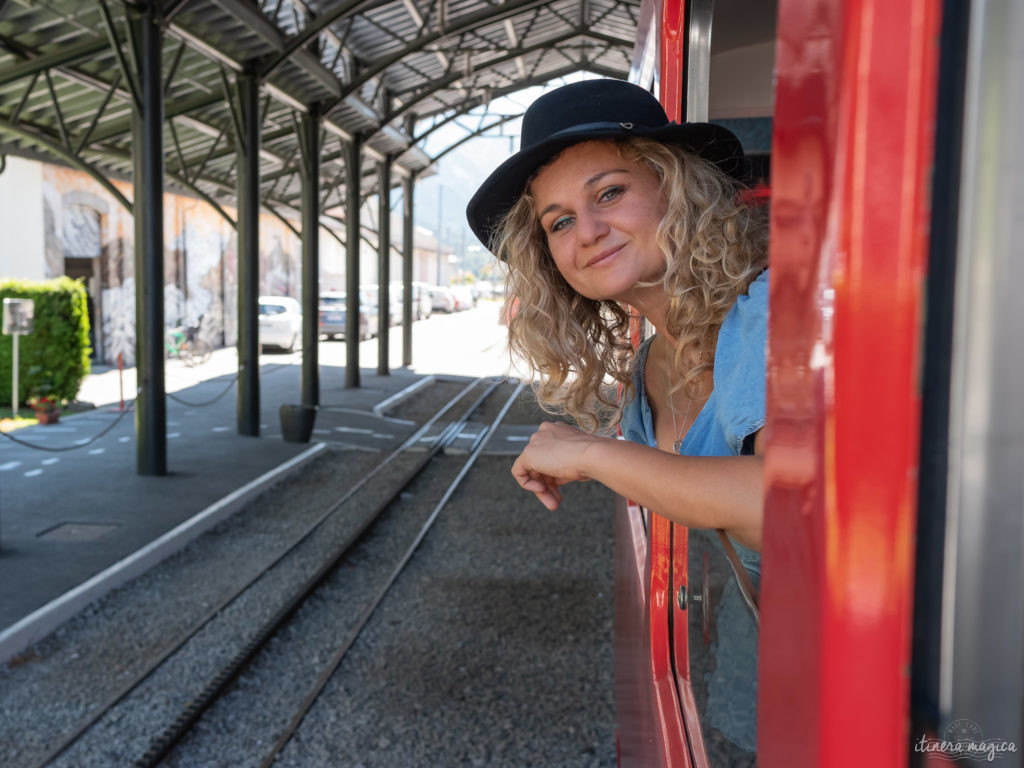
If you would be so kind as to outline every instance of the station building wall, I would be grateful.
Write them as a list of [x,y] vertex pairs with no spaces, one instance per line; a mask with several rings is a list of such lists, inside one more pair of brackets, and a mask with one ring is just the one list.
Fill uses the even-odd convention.
[[[89,296],[92,342],[96,362],[114,365],[121,354],[126,366],[134,365],[135,333],[134,220],[127,210],[88,174],[61,166],[10,156],[0,179],[0,225],[5,233],[0,251],[0,277],[44,279],[65,275],[82,280]],[[237,343],[237,245],[235,229],[204,201],[183,195],[164,194],[164,297],[166,326],[202,320],[201,335],[218,347]],[[260,216],[259,295],[289,296],[301,300],[301,239],[276,217],[266,213]],[[320,288],[345,290],[346,249],[334,237],[320,232]],[[436,243],[417,229],[414,250],[414,280],[435,283]],[[377,257],[375,244],[360,241],[361,284],[377,283]],[[401,280],[401,221],[392,224],[391,279]],[[132,184],[117,180],[110,182],[130,201],[133,196]],[[232,219],[238,213],[225,206]]]
[[44,238],[44,214],[39,202],[42,198],[43,181],[42,164],[14,156],[7,156],[4,170],[0,175],[0,213],[3,229],[3,237],[0,243],[0,276],[17,277],[39,280],[46,277],[45,263],[42,258]]

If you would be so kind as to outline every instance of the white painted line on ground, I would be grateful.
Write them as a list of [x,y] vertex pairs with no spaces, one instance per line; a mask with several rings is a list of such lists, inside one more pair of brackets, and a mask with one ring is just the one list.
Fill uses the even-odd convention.
[[13,656],[44,637],[87,605],[149,569],[186,546],[190,542],[221,521],[232,515],[267,488],[289,476],[302,465],[327,448],[326,444],[317,444],[224,497],[162,536],[83,583],[67,592],[0,633],[0,663],[6,662]]
[[16,468],[21,465],[21,461],[10,461],[0,465],[0,471],[9,471]]
[[123,436],[118,438],[118,442],[123,443],[129,442],[132,438],[127,436]]
[[510,435],[506,437],[506,441],[519,442],[527,442],[530,440],[530,436]]
[[45,466],[49,466],[57,463],[61,460],[56,457],[50,457],[42,460],[41,464]]
[[395,435],[386,433],[380,433],[374,432],[371,437],[378,439],[393,439]]
[[167,435],[168,440],[169,439],[173,439],[181,437],[181,433],[179,432],[172,432]]
[[415,421],[379,415],[368,411],[340,406],[324,406],[320,407],[320,412],[343,413],[349,413],[364,416],[374,416],[390,423],[407,426],[412,426],[416,424]]
[[375,405],[373,411],[377,416],[382,416],[385,410],[407,398],[419,390],[436,380],[435,375],[428,375],[397,393]]
[[216,427],[212,428],[212,431],[217,432],[225,432],[230,430],[232,428],[225,426],[218,426],[220,427]]
[[[330,444],[331,447],[336,449],[338,448],[355,450],[367,452],[380,453],[381,449],[370,446],[349,443],[342,441],[332,441]],[[326,443],[321,445],[327,445]]]
[[24,472],[24,477],[34,477],[38,476],[42,474],[44,470],[40,469],[35,469]]
[[374,433],[374,430],[370,429],[339,426],[334,428],[337,432],[349,433],[362,434],[367,434],[369,435]]
[[106,450],[102,448],[97,448],[99,449],[93,449],[89,451],[88,452],[89,455],[98,455],[103,454],[107,451]]

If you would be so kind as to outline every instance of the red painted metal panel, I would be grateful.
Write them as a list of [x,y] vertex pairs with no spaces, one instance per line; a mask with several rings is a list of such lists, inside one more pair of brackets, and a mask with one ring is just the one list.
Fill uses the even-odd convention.
[[670,121],[683,122],[683,107],[682,102],[685,84],[683,78],[683,54],[686,37],[685,18],[685,0],[662,0],[661,7],[659,41],[660,45],[659,52],[660,59],[659,74],[659,99]]
[[616,516],[616,546],[615,561],[616,583],[615,606],[616,665],[615,676],[617,717],[619,733],[619,758],[621,766],[686,768],[690,765],[669,651],[667,603],[669,599],[670,523],[657,515],[650,515],[650,532],[645,532],[640,508],[620,501]]
[[919,401],[917,384],[927,232],[929,166],[932,148],[939,4],[928,1],[780,0],[773,157],[772,266],[768,393],[767,498],[763,556],[759,699],[759,765],[766,767],[906,765],[910,635]]

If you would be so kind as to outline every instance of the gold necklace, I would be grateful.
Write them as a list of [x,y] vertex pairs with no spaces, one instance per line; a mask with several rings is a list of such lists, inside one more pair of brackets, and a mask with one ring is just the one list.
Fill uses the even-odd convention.
[[670,411],[672,418],[675,439],[673,443],[673,452],[678,454],[681,448],[682,442],[682,434],[685,430],[687,421],[689,417],[694,400],[687,395],[688,405],[683,420],[681,429],[677,426],[676,419],[676,409],[674,404],[673,391],[672,370],[671,363],[673,358],[671,356],[666,362],[666,370],[668,378]]

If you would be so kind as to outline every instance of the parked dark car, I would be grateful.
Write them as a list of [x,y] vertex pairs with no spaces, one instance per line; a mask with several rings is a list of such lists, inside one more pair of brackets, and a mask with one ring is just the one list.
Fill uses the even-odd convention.
[[[319,306],[319,332],[329,338],[344,338],[346,332],[347,304],[346,294],[342,292],[326,292],[320,295]],[[378,332],[378,321],[376,303],[373,297],[360,292],[360,312],[359,339],[363,340],[375,336]]]

